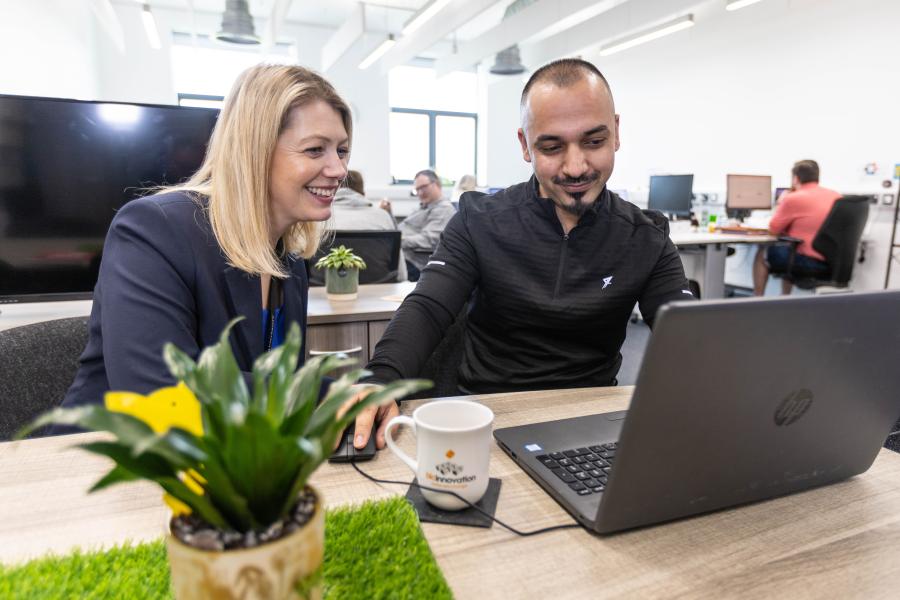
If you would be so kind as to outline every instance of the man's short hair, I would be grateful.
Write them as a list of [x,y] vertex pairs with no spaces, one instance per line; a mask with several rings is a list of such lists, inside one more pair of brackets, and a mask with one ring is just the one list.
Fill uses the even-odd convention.
[[345,186],[350,189],[364,196],[365,195],[364,186],[364,180],[362,175],[359,171],[353,170],[349,170],[345,179]]
[[440,179],[437,174],[433,170],[429,169],[425,169],[420,171],[416,173],[415,178],[417,178],[420,176],[424,176],[428,178],[432,183],[437,183],[440,187]]
[[796,177],[801,184],[810,183],[819,181],[819,166],[815,160],[802,160],[795,163],[792,169],[792,175]]
[[546,81],[558,87],[569,87],[591,75],[597,76],[603,83],[611,95],[611,89],[606,79],[597,67],[591,63],[579,58],[565,58],[553,61],[537,69],[531,76],[523,89],[520,101],[520,107],[524,107],[530,90],[535,84]]

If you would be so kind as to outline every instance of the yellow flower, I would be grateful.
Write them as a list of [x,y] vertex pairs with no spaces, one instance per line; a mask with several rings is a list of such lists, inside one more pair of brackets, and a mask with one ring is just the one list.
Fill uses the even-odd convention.
[[203,434],[200,408],[200,404],[192,392],[182,381],[176,386],[161,388],[146,396],[129,392],[106,392],[104,399],[106,408],[112,411],[131,415],[143,421],[157,433],[163,433],[172,427],[179,427],[199,436]]
[[[131,415],[146,423],[155,433],[164,433],[172,427],[182,428],[197,436],[203,434],[200,408],[200,404],[192,392],[182,381],[176,386],[161,388],[146,396],[129,392],[106,392],[104,399],[106,408],[112,411]],[[199,483],[206,483],[199,474],[192,470],[188,473],[181,473],[181,479],[195,494],[202,495],[204,490]],[[171,509],[174,516],[191,513],[191,509],[186,505],[168,493],[164,493],[163,500]]]

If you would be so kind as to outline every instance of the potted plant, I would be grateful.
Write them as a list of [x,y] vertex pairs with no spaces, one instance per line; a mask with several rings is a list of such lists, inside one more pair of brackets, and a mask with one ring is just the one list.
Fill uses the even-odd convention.
[[236,319],[225,328],[217,344],[204,349],[196,362],[170,343],[164,347],[165,363],[180,385],[159,390],[148,396],[118,392],[106,393],[105,404],[55,409],[33,421],[17,437],[48,424],[74,425],[112,434],[110,438],[82,444],[81,448],[111,458],[115,466],[90,489],[95,491],[120,482],[145,479],[160,485],[173,512],[167,544],[174,592],[177,598],[317,598],[321,596],[321,567],[324,550],[324,511],[321,496],[306,481],[329,454],[337,437],[366,406],[390,402],[431,385],[423,380],[398,381],[371,393],[339,417],[338,409],[359,390],[352,385],[367,372],[355,369],[333,382],[317,407],[324,374],[356,362],[341,355],[317,356],[297,370],[301,339],[299,327],[292,323],[284,344],[260,356],[252,367],[252,385],[248,386],[232,352],[227,336]]
[[319,269],[326,269],[325,277],[327,297],[331,300],[352,300],[357,298],[359,270],[366,269],[366,264],[362,258],[353,253],[352,248],[347,248],[343,245],[331,249],[328,253],[317,261],[315,267]]

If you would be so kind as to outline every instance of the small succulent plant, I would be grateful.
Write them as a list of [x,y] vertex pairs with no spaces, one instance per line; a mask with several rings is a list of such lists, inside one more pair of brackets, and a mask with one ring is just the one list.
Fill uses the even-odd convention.
[[341,245],[332,249],[324,256],[317,261],[315,265],[316,269],[348,269],[355,268],[361,270],[366,269],[367,265],[362,258],[353,253],[353,249]]

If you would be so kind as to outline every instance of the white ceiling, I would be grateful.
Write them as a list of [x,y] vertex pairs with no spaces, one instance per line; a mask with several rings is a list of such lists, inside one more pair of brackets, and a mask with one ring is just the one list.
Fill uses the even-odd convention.
[[[429,4],[430,0],[256,0],[249,0],[250,13],[256,18],[269,21],[271,31],[278,31],[282,22],[323,27],[334,31],[333,37],[343,53],[354,47],[366,52],[373,50],[372,40],[364,41],[363,33],[394,34],[398,42],[376,63],[382,72],[424,57],[433,60],[438,75],[472,68],[481,61],[492,60],[495,54],[509,45],[519,44],[525,64],[540,64],[554,58],[582,53],[587,49],[690,13],[702,13],[704,9],[724,11],[725,0],[536,0],[522,3],[514,14],[504,20],[504,11],[516,0],[452,0],[432,18],[412,34],[401,35],[402,27],[415,13]],[[225,0],[130,0],[148,3],[151,8],[219,15],[225,10]],[[353,16],[361,3],[365,9],[364,25],[356,26]],[[93,0],[121,3],[129,0]],[[348,31],[339,31],[346,24]],[[258,33],[267,38],[258,26]]]

